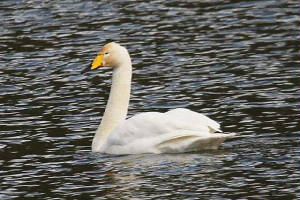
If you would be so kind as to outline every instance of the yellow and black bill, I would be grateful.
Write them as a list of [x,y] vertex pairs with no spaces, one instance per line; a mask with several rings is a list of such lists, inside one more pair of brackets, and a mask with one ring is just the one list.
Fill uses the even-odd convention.
[[103,59],[103,54],[100,54],[96,56],[96,57],[90,65],[88,65],[88,67],[84,69],[81,73],[82,74],[89,71],[96,69],[102,66],[103,66],[103,61],[102,63]]

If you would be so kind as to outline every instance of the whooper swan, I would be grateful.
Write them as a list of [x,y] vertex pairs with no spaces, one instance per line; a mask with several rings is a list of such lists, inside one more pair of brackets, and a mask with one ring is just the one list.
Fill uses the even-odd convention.
[[108,101],[102,120],[93,139],[92,146],[92,151],[110,154],[131,154],[154,153],[175,153],[192,152],[207,149],[217,149],[220,144],[227,138],[234,137],[234,133],[229,134],[215,133],[220,132],[220,125],[213,120],[199,113],[183,108],[174,109],[164,113],[152,112],[140,113],[126,120],[130,96],[132,69],[131,59],[127,50],[123,47],[116,43],[112,42],[105,45],[100,51],[89,67],[82,72],[84,72],[102,67],[111,67],[113,70],[112,84]]

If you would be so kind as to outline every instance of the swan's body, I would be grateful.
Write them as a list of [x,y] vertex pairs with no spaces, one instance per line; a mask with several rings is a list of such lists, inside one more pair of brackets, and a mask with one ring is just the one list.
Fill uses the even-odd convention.
[[231,134],[215,133],[216,130],[220,132],[220,124],[201,114],[182,108],[171,110],[165,113],[151,112],[138,114],[126,120],[130,96],[130,92],[132,68],[130,56],[125,48],[115,43],[109,43],[103,47],[89,68],[91,70],[101,67],[113,67],[114,71],[113,74],[111,91],[102,121],[97,130],[93,140],[92,147],[92,152],[99,152],[111,154],[130,154],[153,153],[176,153],[191,152],[206,149],[216,149],[227,138],[232,137],[236,134]]

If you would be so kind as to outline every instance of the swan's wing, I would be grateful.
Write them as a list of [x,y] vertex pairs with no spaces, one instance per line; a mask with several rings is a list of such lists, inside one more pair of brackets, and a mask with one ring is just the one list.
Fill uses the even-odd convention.
[[194,112],[187,109],[180,108],[178,109],[171,110],[165,113],[153,112],[140,113],[120,123],[118,127],[110,134],[114,138],[119,138],[120,142],[124,142],[132,141],[136,139],[147,137],[156,137],[163,134],[175,132],[179,130],[185,130],[196,131],[200,134],[207,133],[212,133],[215,131],[219,130],[220,126],[218,123],[203,115],[199,113]]
[[198,132],[187,131],[183,131],[177,135],[164,140],[156,145],[155,144],[156,150],[160,153],[176,153],[191,152],[200,150],[211,149],[217,149],[222,142],[227,138],[231,138],[235,136],[235,134],[234,133],[228,134],[219,133],[211,134],[204,134],[200,136],[196,133]]
[[[152,112],[142,113],[136,115],[122,122],[109,136],[106,145],[102,148],[107,149],[111,149],[114,147],[123,147],[127,146],[127,148],[138,148],[142,147],[149,148],[154,146],[158,147],[167,146],[163,144],[169,144],[173,141],[193,141],[190,139],[197,137],[198,141],[200,136],[202,139],[212,137],[212,132],[219,131],[220,125],[216,122],[201,114],[186,109],[180,108],[178,109],[171,110],[165,113]],[[137,149],[133,150],[137,152]]]
[[126,144],[111,144],[101,152],[112,154],[130,154],[153,153],[178,153],[191,152],[208,149],[217,149],[222,142],[227,138],[231,138],[235,135],[234,133],[230,134],[217,133],[213,134],[209,133],[205,134],[200,134],[196,131],[183,130],[179,130],[174,132],[161,135],[154,137],[148,137],[140,138]]
[[211,133],[216,132],[214,131],[222,132],[220,129],[220,124],[215,121],[200,113],[195,112],[188,109],[181,108],[177,108],[169,111],[165,113],[168,117],[169,118],[182,122],[179,124],[185,128],[182,129],[191,130],[199,130],[199,128],[204,126],[208,128]]
[[165,134],[175,129],[168,124],[168,120],[164,117],[164,113],[152,112],[148,112],[146,113],[141,113],[134,116],[122,122],[112,131],[108,137],[107,141],[107,145],[111,146],[114,145],[125,145],[145,138],[156,137]]

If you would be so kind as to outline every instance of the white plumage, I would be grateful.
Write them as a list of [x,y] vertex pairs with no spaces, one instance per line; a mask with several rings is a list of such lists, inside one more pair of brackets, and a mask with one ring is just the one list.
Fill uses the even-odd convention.
[[221,142],[223,142],[227,137],[231,137],[235,134],[229,134],[215,133],[215,131],[220,131],[220,125],[216,122],[203,115],[184,108],[180,108],[171,110],[165,113],[154,112],[140,113],[122,122],[110,133],[104,146],[98,151],[113,154],[126,154],[149,153],[180,153],[208,149],[217,149]]
[[234,137],[234,133],[230,134],[216,133],[221,131],[218,123],[202,114],[183,108],[174,109],[164,113],[154,112],[141,113],[125,120],[127,113],[130,94],[131,74],[132,70],[130,56],[125,48],[115,43],[109,43],[103,47],[89,69],[95,69],[102,66],[114,68],[112,85],[108,102],[102,121],[97,131],[93,140],[92,151],[112,154],[130,154],[153,153],[177,153],[190,152],[208,149],[217,149],[222,142],[227,138]]

